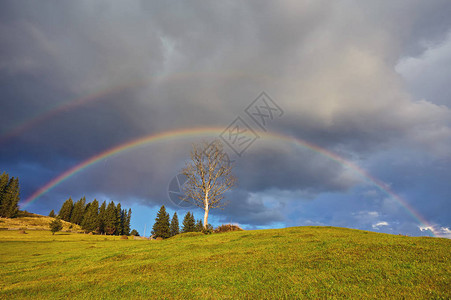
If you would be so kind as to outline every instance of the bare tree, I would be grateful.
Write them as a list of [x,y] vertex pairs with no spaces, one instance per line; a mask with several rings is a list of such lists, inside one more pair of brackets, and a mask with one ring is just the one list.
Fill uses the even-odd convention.
[[214,140],[211,144],[204,141],[199,144],[193,144],[193,148],[191,152],[191,159],[182,170],[182,174],[186,175],[186,181],[183,188],[184,195],[182,199],[199,207],[204,210],[204,220],[203,225],[206,230],[208,223],[208,215],[211,208],[223,208],[227,203],[223,202],[225,192],[234,186],[236,179],[232,174],[232,170],[233,166],[228,158],[227,154],[223,152],[223,144],[218,140]]

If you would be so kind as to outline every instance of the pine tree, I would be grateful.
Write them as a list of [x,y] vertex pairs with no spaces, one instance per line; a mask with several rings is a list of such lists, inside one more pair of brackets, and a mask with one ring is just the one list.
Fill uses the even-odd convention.
[[104,226],[105,233],[111,235],[116,234],[118,219],[116,210],[116,206],[112,200],[108,205],[105,211],[104,224],[105,228]]
[[121,209],[120,214],[120,226],[121,230],[120,235],[125,235],[124,232],[124,228],[126,220],[126,211],[125,209]]
[[131,213],[131,209],[129,209],[127,214],[125,209],[124,211],[125,215],[125,219],[123,227],[123,234],[128,235],[130,235],[130,231]]
[[195,230],[195,221],[194,216],[192,213],[188,212],[187,213],[184,218],[183,223],[183,227],[182,231],[183,233],[190,232],[194,232]]
[[124,219],[122,213],[121,205],[122,204],[118,203],[116,209],[116,220],[117,218],[115,234],[118,235],[122,235],[123,233],[123,223]]
[[58,217],[49,223],[49,226],[52,233],[53,236],[56,232],[60,231],[63,227],[62,223],[59,217]]
[[156,236],[157,237],[165,238],[169,238],[170,236],[169,219],[170,219],[169,215],[166,211],[164,204],[160,209],[155,220],[155,224],[153,225],[152,234]]
[[2,195],[0,211],[0,215],[3,217],[13,218],[17,216],[18,210],[18,203],[20,199],[19,179],[12,177],[9,181]]
[[49,217],[55,217],[55,213],[53,209],[52,209],[50,213],[49,212]]
[[133,229],[130,233],[130,235],[136,236],[140,236],[137,230],[135,229]]
[[170,234],[171,236],[175,236],[175,235],[179,234],[179,224],[178,217],[176,212],[175,211],[171,221],[170,228]]
[[91,204],[91,202],[89,202],[84,206],[83,219],[84,217],[88,211]]
[[14,187],[12,190],[14,194],[13,200],[11,204],[10,205],[9,213],[11,218],[12,218],[16,217],[19,211],[20,192],[20,188],[19,179],[17,176],[14,183]]
[[3,216],[2,205],[5,192],[8,185],[9,180],[9,176],[7,173],[3,172],[0,176],[0,216]]
[[63,203],[63,204],[58,214],[58,215],[61,219],[65,221],[70,222],[72,210],[73,210],[73,200],[70,198]]
[[0,196],[5,191],[7,184],[8,186],[9,179],[9,175],[5,172],[3,172],[0,176]]
[[98,219],[99,223],[99,230],[98,230],[101,234],[105,233],[105,222],[106,206],[106,202],[104,201],[101,205],[99,209]]
[[203,224],[201,219],[199,219],[196,224],[195,229],[195,231],[200,232],[202,232],[203,228]]
[[85,210],[85,204],[86,200],[85,197],[83,197],[74,204],[70,219],[70,222],[73,223],[80,225],[83,219],[84,214]]
[[81,225],[82,229],[86,231],[87,232],[93,232],[98,230],[99,226],[99,216],[98,218],[99,212],[98,214],[99,206],[98,202],[95,198],[94,201],[90,203],[87,206],[88,208],[82,221]]
[[9,186],[10,180],[8,174],[3,173],[0,179],[0,217],[6,217],[9,205],[10,197],[7,192]]
[[131,209],[129,209],[128,214],[126,209],[123,209],[121,212],[121,221],[122,235],[130,235],[130,225],[131,213]]

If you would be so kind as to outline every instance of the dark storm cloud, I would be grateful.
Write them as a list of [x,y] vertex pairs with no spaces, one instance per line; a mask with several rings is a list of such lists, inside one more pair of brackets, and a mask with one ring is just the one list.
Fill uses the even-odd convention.
[[[446,1],[322,2],[272,1],[215,3],[195,2],[119,2],[97,1],[57,2],[30,2],[4,1],[1,5],[0,38],[2,42],[0,52],[1,136],[51,109],[89,95],[99,95],[95,99],[47,118],[0,144],[0,168],[20,172],[24,197],[70,167],[114,146],[142,136],[178,128],[226,126],[263,90],[268,92],[285,111],[283,117],[272,122],[268,129],[308,141],[339,154],[374,173],[388,184],[397,173],[396,187],[403,191],[405,186],[412,185],[410,196],[419,209],[425,208],[416,195],[434,194],[439,207],[446,205],[448,194],[417,187],[428,180],[422,177],[406,178],[401,174],[425,171],[440,187],[444,174],[431,168],[449,157],[451,141],[448,71],[443,67],[449,59],[450,3]],[[245,223],[257,225],[297,220],[281,207],[295,201],[299,193],[315,199],[326,193],[344,194],[361,183],[351,171],[329,159],[307,151],[262,141],[250,149],[237,163],[236,172],[240,179],[240,185],[227,212]],[[150,205],[165,203],[167,181],[175,175],[188,156],[188,143],[147,148],[155,153],[133,152],[98,163],[53,190],[55,198],[81,189],[88,194],[137,201]],[[451,221],[443,210],[431,208],[427,215],[448,227]],[[382,155],[393,161],[404,159],[409,163],[396,167],[372,164]],[[281,198],[284,193],[292,195],[278,204],[264,197]],[[337,223],[360,221],[344,215]],[[318,222],[326,223],[334,218],[332,213]],[[52,197],[50,192],[41,202],[50,204]],[[425,165],[411,167],[415,159]],[[413,155],[408,149],[413,149],[421,155]],[[305,222],[317,222],[304,217]],[[347,208],[357,205],[351,201]],[[377,219],[374,224],[386,221]]]
[[269,190],[274,188],[282,190],[303,190],[307,192],[317,193],[327,191],[344,191],[358,182],[357,178],[345,170],[342,165],[311,150],[305,149],[297,149],[291,145],[263,146],[257,145],[247,153],[245,157],[237,161],[236,166],[236,175],[240,178],[239,185],[249,191],[254,192]]
[[420,99],[429,99],[437,104],[451,106],[451,93],[448,84],[448,80],[451,76],[451,72],[448,67],[451,62],[451,30],[447,34],[442,40],[435,42],[429,42],[425,47],[424,51],[417,55],[407,56],[403,57],[396,66],[396,70],[402,75],[407,84],[409,89]]
[[285,217],[280,209],[277,209],[284,205],[279,203],[275,207],[264,202],[266,201],[260,197],[256,197],[245,190],[238,189],[228,195],[229,203],[224,210],[220,210],[214,213],[219,217],[220,222],[227,223],[237,223],[261,226],[269,226],[276,222],[281,222],[285,220]]

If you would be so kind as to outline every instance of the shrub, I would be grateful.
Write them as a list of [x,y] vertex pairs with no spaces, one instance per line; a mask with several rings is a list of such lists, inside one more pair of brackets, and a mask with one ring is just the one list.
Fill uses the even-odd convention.
[[218,227],[213,231],[216,233],[220,233],[234,231],[242,231],[244,230],[237,225],[231,224],[224,224]]
[[63,225],[60,219],[59,218],[55,218],[52,222],[49,223],[49,226],[52,233],[54,236],[54,233],[60,231],[63,227]]
[[214,231],[214,229],[212,225],[211,224],[207,224],[207,228],[206,229],[204,228],[203,227],[201,232],[205,234],[212,234]]
[[122,235],[120,239],[124,240],[128,240],[128,237],[126,235]]

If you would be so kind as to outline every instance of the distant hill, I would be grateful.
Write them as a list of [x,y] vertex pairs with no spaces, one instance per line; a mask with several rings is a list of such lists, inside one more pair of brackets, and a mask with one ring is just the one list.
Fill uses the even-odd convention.
[[[49,224],[54,218],[37,214],[31,213],[24,211],[20,211],[17,218],[0,218],[0,230],[17,230],[21,229],[30,230],[49,230]],[[80,226],[66,221],[62,221],[63,225],[62,231],[79,232],[83,232]]]

